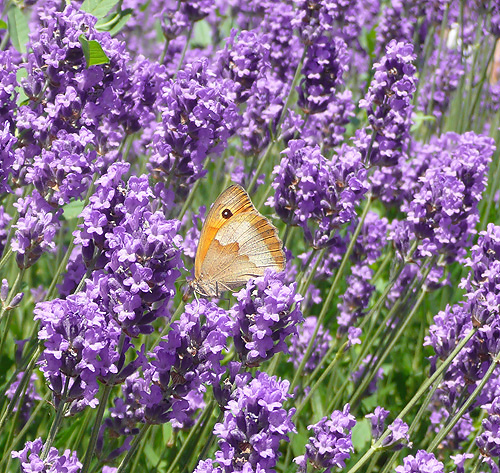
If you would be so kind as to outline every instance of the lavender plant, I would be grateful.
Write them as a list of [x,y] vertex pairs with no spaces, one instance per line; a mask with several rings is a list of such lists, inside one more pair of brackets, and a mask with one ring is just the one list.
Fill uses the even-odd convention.
[[[496,1],[265,0],[260,2],[214,0],[85,2],[4,2],[0,12],[0,472],[115,473],[151,471],[167,473],[298,472],[437,473],[500,472],[500,203],[500,163],[497,143],[500,139],[500,11]],[[202,221],[212,201],[232,180],[245,186],[257,208],[276,225],[288,260],[283,274],[268,272],[222,298],[183,300],[185,280],[190,279]]]

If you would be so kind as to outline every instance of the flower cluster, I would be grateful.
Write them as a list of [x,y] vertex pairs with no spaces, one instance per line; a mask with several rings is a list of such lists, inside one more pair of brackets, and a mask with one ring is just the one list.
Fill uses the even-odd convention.
[[284,274],[276,274],[267,269],[264,276],[249,281],[244,289],[236,294],[237,302],[230,310],[232,321],[231,333],[233,337],[235,349],[243,364],[247,366],[257,366],[263,361],[271,358],[274,354],[288,350],[286,342],[287,336],[297,334],[297,324],[303,320],[300,308],[300,303],[303,298],[297,292],[296,283],[287,286],[283,282]]
[[441,461],[437,460],[434,454],[426,452],[425,450],[419,450],[415,456],[409,455],[403,459],[403,465],[395,468],[396,473],[416,473],[424,471],[430,473],[444,473],[444,465]]
[[291,397],[288,393],[289,381],[281,381],[262,372],[258,372],[255,377],[247,383],[236,388],[231,396],[225,412],[223,422],[215,425],[214,434],[219,438],[219,449],[215,454],[215,460],[220,465],[220,469],[215,468],[212,461],[201,462],[195,471],[199,473],[204,473],[210,471],[273,471],[280,453],[279,444],[282,439],[288,441],[288,434],[296,431],[291,419],[295,411],[293,408],[287,411],[283,406],[284,402]]
[[63,455],[59,455],[58,451],[55,447],[51,447],[47,456],[42,460],[40,455],[43,448],[43,443],[41,437],[33,441],[26,442],[24,449],[12,452],[12,458],[17,458],[21,463],[20,467],[23,473],[31,473],[44,471],[51,472],[77,473],[81,469],[83,465],[78,459],[75,451],[72,452],[68,449],[64,451]]
[[37,304],[34,311],[36,320],[40,321],[39,339],[44,343],[45,348],[39,360],[40,367],[46,378],[55,397],[56,403],[63,402],[71,403],[73,411],[78,411],[87,405],[95,407],[97,403],[96,395],[99,388],[98,379],[106,378],[109,374],[118,372],[119,355],[117,348],[121,332],[120,327],[101,310],[97,304],[90,299],[86,293],[78,293],[63,299],[57,299]]
[[150,170],[157,179],[164,179],[175,187],[176,197],[187,194],[188,186],[205,174],[204,165],[206,158],[212,154],[219,154],[226,148],[228,139],[238,127],[239,117],[235,103],[230,98],[227,92],[235,87],[223,80],[217,79],[209,69],[207,60],[201,60],[188,65],[163,87],[160,100],[161,122],[156,128],[152,138],[152,155],[149,162]]
[[361,161],[361,155],[354,149],[343,145],[330,162],[322,155],[318,146],[307,146],[303,140],[291,140],[279,166],[274,169],[275,179],[272,185],[275,189],[275,195],[268,200],[268,205],[274,206],[278,215],[288,224],[301,226],[307,241],[315,247],[330,246],[334,232],[356,217],[356,208],[367,191],[366,172]]
[[345,42],[339,38],[330,38],[323,36],[315,41],[307,50],[307,54],[302,71],[303,77],[297,89],[299,94],[298,101],[298,106],[303,110],[306,115],[310,115],[323,112],[327,109],[336,90],[343,82],[342,78],[344,72],[348,70],[347,61],[348,59]]
[[335,410],[330,417],[323,417],[318,423],[308,426],[308,429],[313,431],[314,436],[310,437],[306,449],[305,455],[297,457],[293,460],[299,465],[299,472],[306,472],[309,463],[317,469],[323,469],[327,473],[331,473],[333,468],[341,468],[345,467],[345,460],[349,458],[354,449],[352,443],[351,436],[351,432],[356,423],[355,417],[350,412],[350,407],[347,403],[342,411]]
[[128,168],[124,163],[111,166],[107,174],[98,180],[96,190],[89,203],[82,213],[84,221],[75,241],[82,245],[83,260],[88,268],[98,270],[93,273],[92,281],[88,283],[93,296],[108,313],[112,314],[129,336],[136,336],[140,333],[150,333],[154,328],[150,325],[156,318],[168,315],[167,303],[175,294],[175,282],[180,274],[179,269],[182,265],[180,254],[181,237],[177,233],[181,222],[174,220],[167,220],[161,210],[155,210],[157,204],[154,200],[154,195],[146,176],[132,177],[125,183],[121,178]]
[[454,258],[463,257],[465,248],[470,245],[471,238],[475,231],[475,226],[478,220],[478,205],[486,185],[489,163],[495,148],[491,138],[469,132],[462,135],[447,133],[440,138],[441,150],[420,179],[421,187],[414,195],[407,209],[408,220],[415,235],[421,242],[419,249],[423,256],[427,256],[442,253]]
[[179,321],[171,324],[169,333],[150,354],[152,358],[148,366],[143,369],[147,387],[141,394],[141,403],[145,406],[144,417],[148,423],[163,423],[173,419],[182,424],[189,421],[187,414],[190,410],[189,396],[204,391],[204,384],[213,384],[224,371],[220,364],[223,357],[222,351],[226,348],[226,340],[230,330],[230,321],[225,311],[214,304],[203,300],[193,302],[187,306]]
[[364,161],[372,165],[395,165],[407,145],[409,137],[409,130],[412,123],[411,116],[412,110],[411,99],[416,89],[415,68],[412,63],[415,58],[412,44],[392,40],[387,46],[385,55],[380,62],[374,65],[374,76],[366,97],[360,101],[359,106],[366,109],[370,126],[370,130],[358,134],[357,140],[363,154]]

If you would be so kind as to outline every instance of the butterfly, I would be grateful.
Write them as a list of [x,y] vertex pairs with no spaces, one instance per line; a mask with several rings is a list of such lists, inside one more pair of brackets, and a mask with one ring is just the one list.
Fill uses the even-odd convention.
[[252,203],[248,194],[241,185],[231,185],[218,196],[207,216],[202,228],[195,258],[194,280],[190,281],[188,290],[184,298],[194,291],[205,297],[214,297],[227,290],[232,291],[244,285],[249,280],[263,275],[267,268],[280,272],[284,270],[286,261],[282,242],[279,238],[277,230],[268,219],[261,215]]

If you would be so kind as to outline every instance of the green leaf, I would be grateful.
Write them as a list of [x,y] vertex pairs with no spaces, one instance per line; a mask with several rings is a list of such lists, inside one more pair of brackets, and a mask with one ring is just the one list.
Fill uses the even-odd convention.
[[98,42],[94,40],[87,40],[83,34],[79,36],[80,45],[81,43],[83,51],[86,60],[87,68],[91,66],[96,65],[106,64],[110,62],[109,59]]
[[110,36],[115,36],[127,23],[132,16],[133,10],[129,8],[112,15],[100,20],[96,24],[96,29],[99,31],[107,31],[112,35]]
[[361,451],[365,450],[367,446],[371,439],[371,432],[370,423],[367,419],[363,419],[358,421],[352,430],[352,440],[355,451]]
[[72,201],[67,204],[63,206],[63,218],[66,220],[70,220],[78,217],[79,216],[83,209],[83,201],[79,201],[75,200],[76,201]]
[[7,23],[4,21],[0,19],[0,29],[7,29]]
[[9,35],[10,35],[13,46],[21,53],[27,53],[26,45],[29,39],[28,35],[29,31],[28,23],[26,18],[19,8],[15,5],[11,5],[9,9],[7,14]]
[[193,38],[192,43],[194,47],[204,48],[210,45],[212,41],[212,31],[209,23],[205,20],[201,20],[196,22],[194,26],[193,33]]
[[[25,103],[30,101],[24,91],[24,88],[19,85],[15,87],[18,94],[17,101],[17,105],[24,105]],[[20,68],[16,70],[16,75],[17,83],[21,85],[21,80],[26,77],[27,77],[27,70],[24,68]]]
[[422,112],[416,112],[413,117],[414,123],[411,128],[411,132],[414,132],[421,128],[424,123],[427,122],[435,122],[436,118],[434,116],[430,115],[426,115]]
[[374,26],[372,29],[368,30],[365,28],[363,28],[360,36],[359,37],[359,42],[363,49],[367,52],[369,56],[373,58],[376,45],[376,31]]
[[88,13],[92,14],[98,19],[104,18],[110,11],[118,2],[120,0],[85,0],[80,8]]

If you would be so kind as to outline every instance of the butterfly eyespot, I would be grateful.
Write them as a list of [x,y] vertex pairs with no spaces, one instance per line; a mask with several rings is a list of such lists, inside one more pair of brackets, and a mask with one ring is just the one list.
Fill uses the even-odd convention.
[[234,214],[227,208],[222,211],[222,217],[226,219],[228,219]]

